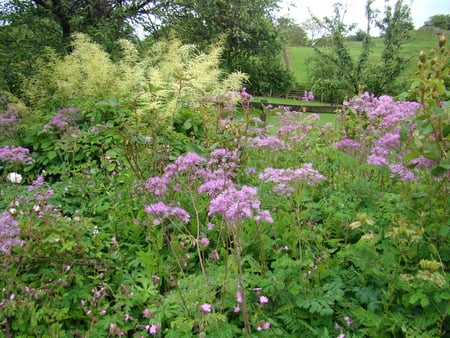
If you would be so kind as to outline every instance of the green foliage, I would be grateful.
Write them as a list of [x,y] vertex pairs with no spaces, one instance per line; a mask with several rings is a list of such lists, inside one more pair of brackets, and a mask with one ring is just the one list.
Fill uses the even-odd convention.
[[[410,148],[416,150],[410,155],[419,154],[435,162],[437,166],[432,170],[436,176],[448,173],[450,169],[450,164],[448,156],[450,148],[450,105],[446,101],[450,96],[450,94],[446,87],[446,81],[449,75],[450,69],[449,65],[450,49],[446,46],[447,40],[445,34],[439,37],[438,52],[433,48],[428,55],[423,51],[420,52],[418,64],[419,71],[418,73],[419,77],[412,85],[408,95],[416,98],[421,104],[421,109],[418,110],[415,117],[417,128],[413,135],[413,139],[409,141]],[[403,141],[408,142],[404,134],[403,135]]]
[[394,8],[387,6],[384,17],[381,22],[377,22],[377,26],[381,29],[383,35],[384,47],[381,57],[381,61],[382,65],[381,69],[375,69],[374,73],[379,74],[380,78],[373,84],[368,85],[369,91],[377,95],[386,94],[392,94],[398,92],[395,87],[395,82],[407,65],[407,58],[400,53],[401,49],[404,44],[410,37],[409,33],[410,27],[407,23],[411,21],[410,12],[410,7],[403,5],[402,1],[397,1]]
[[[314,48],[316,57],[309,60],[310,64],[308,71],[308,80],[312,84],[312,88],[316,95],[328,102],[340,102],[344,97],[351,96],[357,92],[362,80],[362,75],[366,62],[371,51],[371,38],[369,34],[370,25],[369,25],[362,45],[361,52],[356,62],[350,54],[349,49],[345,42],[345,35],[353,29],[353,26],[348,26],[344,24],[343,19],[345,12],[340,4],[334,4],[334,18],[324,18],[322,22],[318,18],[314,19],[319,23],[327,30],[331,45],[330,49],[327,53],[316,47]],[[367,19],[370,24],[373,14],[370,7],[371,3],[370,0],[367,5]]]
[[[0,29],[0,75],[2,79],[0,86],[0,90],[7,91],[15,95],[21,95],[24,89],[22,82],[24,78],[32,76],[35,72],[35,64],[43,54],[47,52],[45,46],[53,46],[56,50],[60,51],[61,47],[56,36],[50,33],[54,29],[51,23],[47,20],[35,16],[31,11],[27,10],[16,15],[8,15],[6,11],[1,13],[0,20],[3,23]],[[48,32],[44,35],[42,31]]]
[[304,29],[300,26],[291,21],[293,19],[285,18],[279,18],[277,21],[277,27],[280,31],[280,34],[283,39],[286,46],[309,46],[310,42],[307,34]]
[[337,3],[334,8],[334,17],[321,20],[317,18],[314,19],[328,31],[326,36],[329,46],[315,45],[315,57],[308,59],[307,69],[309,82],[317,97],[322,97],[325,101],[334,102],[339,102],[362,91],[367,91],[377,95],[398,93],[403,84],[396,81],[407,65],[407,60],[401,52],[401,48],[406,42],[408,38],[410,15],[409,7],[398,1],[393,10],[390,6],[386,6],[385,17],[376,25],[381,29],[383,38],[383,46],[380,62],[371,60],[370,56],[374,49],[373,39],[370,35],[370,30],[375,14],[371,6],[373,1],[368,1],[366,6],[367,28],[363,37],[359,54],[355,57],[350,51],[350,46],[345,37],[354,28],[343,23],[343,6]]
[[180,12],[175,9],[174,13],[169,10],[166,16],[165,26],[155,34],[159,36],[170,36],[174,30],[183,43],[195,44],[202,49],[219,41],[223,41],[223,52],[220,67],[227,72],[238,71],[248,74],[250,81],[247,85],[248,91],[255,95],[260,95],[276,93],[283,93],[292,85],[291,81],[292,77],[289,71],[284,66],[279,56],[283,46],[279,31],[275,24],[272,11],[276,6],[277,1],[271,0],[261,0],[249,2],[235,1],[216,1],[196,0],[190,2],[190,7]]
[[450,15],[448,14],[436,14],[429,18],[424,24],[424,26],[438,27],[439,28],[446,30],[450,30]]
[[[65,59],[52,58],[51,69],[58,69],[57,76],[49,72],[35,83],[53,82],[46,87],[50,95],[40,97],[39,106],[26,106],[9,94],[0,96],[1,128],[7,130],[16,115],[20,118],[12,131],[0,134],[1,145],[27,146],[36,162],[16,168],[25,178],[19,182],[0,172],[0,230],[0,313],[4,336],[78,336],[237,337],[296,337],[300,336],[333,337],[342,334],[354,337],[448,336],[450,239],[448,179],[436,179],[434,168],[418,170],[417,182],[405,182],[391,176],[389,170],[362,162],[369,149],[361,149],[361,158],[352,157],[334,148],[342,131],[356,139],[374,137],[385,130],[373,127],[374,135],[368,134],[367,115],[350,115],[350,119],[325,126],[317,115],[281,109],[264,108],[269,120],[263,121],[249,107],[250,96],[244,91],[231,95],[225,90],[241,83],[240,73],[226,77],[217,70],[219,47],[207,55],[177,41],[162,42],[141,56],[129,45],[121,62],[109,61],[108,55],[88,41],[80,41],[80,48],[95,53],[85,59],[76,50]],[[404,154],[421,151],[439,156],[435,168],[446,169],[448,107],[440,104],[447,93],[445,82],[448,51],[444,48],[433,55],[421,55],[420,77],[407,95],[421,97],[422,108],[408,121],[398,121],[398,125],[415,122],[417,126],[412,142],[404,135]],[[111,84],[99,83],[104,92],[72,80],[60,67],[65,64],[83,70],[79,62],[109,80]],[[261,174],[282,170],[283,175],[270,179]],[[73,86],[90,97],[62,90]],[[109,71],[119,75],[119,79],[108,78]],[[233,104],[239,103],[243,111],[235,111]],[[3,249],[16,238],[9,252]],[[428,151],[439,146],[442,152]],[[146,83],[131,82],[143,78]]]

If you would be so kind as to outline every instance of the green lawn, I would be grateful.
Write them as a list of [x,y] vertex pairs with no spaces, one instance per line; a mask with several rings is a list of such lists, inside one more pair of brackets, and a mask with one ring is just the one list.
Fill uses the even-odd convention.
[[[443,33],[450,37],[450,31],[441,30],[440,32],[423,30],[416,30],[411,32],[411,36],[408,42],[402,47],[402,54],[410,58],[407,68],[406,68],[404,76],[413,76],[417,69],[416,65],[419,53],[422,49],[429,54],[431,48],[437,49],[439,33]],[[304,84],[307,80],[307,74],[305,61],[309,58],[314,57],[314,50],[310,47],[288,47],[287,49],[290,61],[289,66],[298,82]],[[383,47],[383,38],[374,38],[373,54],[369,57],[371,62],[376,62],[380,60]],[[359,56],[361,49],[361,42],[352,41],[348,43],[351,56],[355,58]]]

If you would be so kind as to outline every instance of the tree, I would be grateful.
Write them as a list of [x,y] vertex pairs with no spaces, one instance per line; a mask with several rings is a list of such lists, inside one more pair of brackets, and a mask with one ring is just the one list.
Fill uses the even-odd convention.
[[[346,96],[352,96],[363,90],[379,95],[384,94],[394,94],[397,90],[397,80],[407,64],[406,58],[401,55],[401,48],[409,37],[408,32],[411,28],[410,8],[403,4],[403,0],[398,0],[394,7],[386,6],[384,16],[381,20],[376,21],[376,12],[371,8],[373,0],[368,0],[366,6],[367,27],[365,32],[362,36],[361,52],[357,58],[352,57],[345,38],[355,26],[344,24],[345,9],[340,3],[334,4],[334,17],[321,19],[314,18],[317,24],[326,29],[330,45],[327,49],[315,48],[315,58],[309,61],[308,76],[312,87],[318,96],[333,101],[340,101]],[[384,45],[380,62],[376,63],[369,63],[369,57],[372,52],[373,41],[370,35],[370,31],[374,23],[382,30]]]
[[282,17],[277,20],[277,27],[280,32],[282,38],[287,46],[306,46],[310,45],[310,41],[306,32],[300,25],[294,23],[291,18]]
[[431,16],[424,24],[424,26],[428,26],[442,28],[440,29],[450,30],[450,15],[448,14],[438,14]]
[[249,74],[250,78],[248,90],[255,94],[269,94],[273,92],[285,92],[291,85],[293,77],[281,61],[280,55],[282,51],[283,45],[280,33],[275,24],[275,20],[272,14],[277,5],[278,0],[257,0],[252,2],[240,0],[225,1],[221,0],[185,0],[183,8],[175,8],[171,11],[167,12],[162,21],[162,28],[155,32],[156,37],[167,36],[173,31],[186,43],[193,43],[202,48],[220,40],[224,40],[224,53],[222,57],[222,67],[227,71],[237,70]]
[[167,5],[168,1],[148,0],[33,0],[7,0],[5,7],[5,13],[13,16],[16,20],[12,20],[10,24],[16,24],[18,19],[29,19],[29,14],[42,20],[46,19],[54,22],[58,28],[61,40],[66,46],[70,45],[70,36],[75,32],[88,34],[97,42],[102,44],[103,46],[108,47],[107,41],[117,41],[119,38],[130,37],[133,31],[131,22],[138,20],[143,15],[154,13]]
[[[349,49],[346,43],[346,36],[355,28],[354,24],[347,25],[344,21],[346,9],[340,2],[334,5],[334,16],[331,18],[326,17],[322,19],[317,18],[313,18],[317,25],[327,32],[326,35],[331,46],[325,49],[314,46],[315,54],[315,58],[311,60],[308,72],[309,81],[312,82],[312,87],[318,96],[328,101],[341,101],[343,97],[350,95],[357,92],[362,80],[363,69],[369,55],[371,46],[370,29],[370,24],[368,24],[365,38],[363,42],[362,49],[359,57],[356,61],[351,57]],[[371,22],[373,13],[370,6],[373,1],[368,0],[366,14],[369,22]]]
[[[12,39],[11,35],[14,30],[22,31],[23,27],[43,38],[31,41],[33,48],[22,49],[24,60],[32,60],[37,56],[32,54],[42,51],[44,46],[49,46],[64,54],[70,53],[71,37],[74,33],[86,33],[96,42],[102,45],[113,59],[119,57],[120,48],[117,41],[121,38],[133,39],[133,26],[138,24],[145,28],[150,34],[149,40],[154,41],[161,37],[169,36],[173,30],[184,43],[193,43],[204,50],[210,45],[222,40],[224,44],[222,67],[227,71],[237,70],[248,73],[253,78],[248,87],[255,93],[268,93],[274,91],[285,92],[292,82],[293,77],[281,61],[282,42],[279,32],[275,26],[272,14],[277,5],[278,0],[260,0],[249,2],[238,0],[227,1],[221,0],[23,0],[7,0],[2,8],[2,18],[8,23],[3,27],[8,40]],[[20,76],[11,73],[11,68],[6,69],[0,66],[0,73],[6,72],[9,78],[16,82]],[[8,46],[0,43],[0,56],[2,52],[8,53]],[[258,78],[265,82],[264,86],[260,86]],[[7,84],[5,88],[12,88],[12,84]],[[32,74],[32,68],[26,72]]]
[[134,40],[134,24],[146,22],[147,26],[154,26],[151,20],[157,20],[156,14],[163,13],[165,8],[175,8],[175,1],[163,0],[5,0],[0,6],[0,36],[0,74],[3,80],[0,85],[0,89],[6,90],[16,94],[21,92],[21,79],[33,75],[35,60],[45,53],[47,46],[61,54],[69,53],[72,45],[71,36],[76,33],[86,33],[96,42],[102,45],[113,58],[117,58],[120,52],[119,39],[124,38]]
[[316,18],[312,18],[305,21],[301,24],[302,29],[306,32],[312,44],[314,45],[317,40],[323,37],[326,33],[326,32],[323,26],[320,21]]
[[398,0],[394,7],[387,6],[385,10],[385,14],[384,18],[376,23],[382,33],[384,44],[381,59],[381,67],[377,67],[375,71],[370,74],[377,74],[375,83],[371,83],[371,92],[378,95],[383,94],[394,94],[396,90],[396,80],[403,71],[408,63],[408,58],[400,54],[403,45],[409,38],[409,32],[412,26],[412,21],[409,6],[403,4],[403,0]]

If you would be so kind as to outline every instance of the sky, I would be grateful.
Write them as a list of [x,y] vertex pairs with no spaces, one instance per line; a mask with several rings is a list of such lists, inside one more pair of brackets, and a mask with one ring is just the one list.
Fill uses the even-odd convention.
[[[282,0],[283,7],[279,14],[283,16],[287,16],[293,19],[299,24],[311,18],[310,11],[315,17],[322,18],[326,16],[331,17],[333,14],[332,9],[334,3],[339,2],[347,6],[347,12],[343,22],[349,24],[354,23],[358,24],[358,28],[365,29],[366,25],[365,16],[365,10],[366,0]],[[432,16],[436,14],[450,14],[450,0],[405,0],[404,3],[410,6],[414,27],[418,29]],[[375,0],[372,7],[380,10],[381,14],[384,13],[385,0]],[[388,0],[391,6],[395,5],[395,0]]]

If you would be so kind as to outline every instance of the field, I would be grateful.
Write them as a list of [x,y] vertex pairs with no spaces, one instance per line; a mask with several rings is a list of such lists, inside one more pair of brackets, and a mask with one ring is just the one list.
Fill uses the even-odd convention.
[[[406,77],[413,77],[417,69],[416,65],[419,53],[422,49],[427,52],[432,48],[437,49],[438,34],[434,31],[420,30],[411,31],[411,36],[408,42],[403,47],[402,53],[410,58],[409,65],[404,75]],[[304,47],[288,47],[288,53],[290,61],[290,67],[296,78],[299,83],[303,83],[306,82],[307,76],[305,62],[308,58],[314,57],[314,51],[312,48]],[[383,42],[382,38],[375,38],[374,41],[373,53],[371,56],[370,60],[374,62],[380,60],[382,50]],[[361,42],[356,42],[348,42],[349,49],[352,56],[356,58],[359,54],[361,49]],[[438,31],[445,33],[449,36],[449,31]]]

